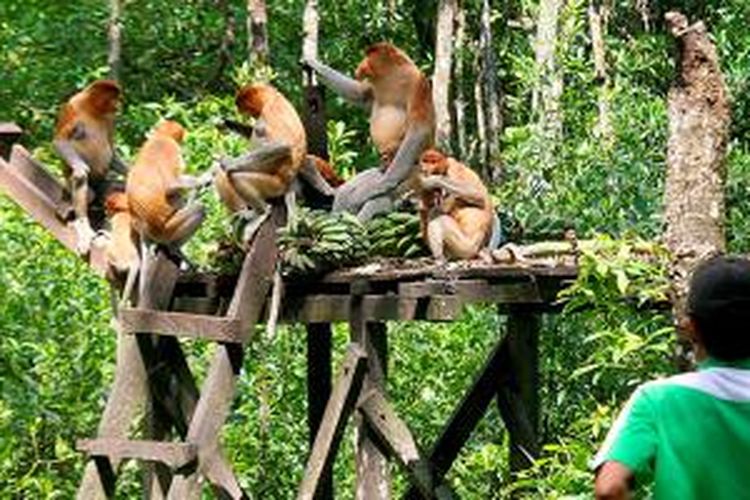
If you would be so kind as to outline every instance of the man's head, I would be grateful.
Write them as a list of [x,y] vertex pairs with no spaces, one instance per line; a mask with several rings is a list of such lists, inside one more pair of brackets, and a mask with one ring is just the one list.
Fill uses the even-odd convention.
[[697,340],[701,342],[710,356],[721,360],[732,361],[750,357],[750,261],[744,259],[728,257],[715,257],[699,265],[694,272],[691,280],[688,298],[688,313],[696,331]]

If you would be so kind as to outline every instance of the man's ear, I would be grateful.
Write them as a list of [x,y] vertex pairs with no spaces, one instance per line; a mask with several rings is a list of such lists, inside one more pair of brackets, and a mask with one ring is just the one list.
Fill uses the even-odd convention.
[[696,360],[700,361],[706,357],[706,353],[702,338],[697,324],[693,318],[688,316],[680,321],[678,330],[692,345]]

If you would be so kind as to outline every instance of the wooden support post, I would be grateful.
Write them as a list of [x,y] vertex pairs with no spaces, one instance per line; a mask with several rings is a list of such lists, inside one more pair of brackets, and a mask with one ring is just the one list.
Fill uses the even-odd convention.
[[[200,497],[200,485],[198,481],[198,474],[202,475],[212,484],[220,486],[231,499],[244,498],[244,494],[231,470],[221,458],[219,451],[220,432],[228,414],[233,400],[236,380],[241,370],[244,356],[244,346],[236,343],[223,343],[218,345],[188,429],[187,442],[198,446],[199,462],[198,468],[194,473],[175,477],[169,491],[168,498],[172,500],[188,500]],[[249,341],[256,322],[260,317],[270,288],[272,275],[276,265],[277,255],[275,240],[275,228],[279,209],[274,207],[274,213],[260,228],[246,256],[228,313],[228,317],[240,320],[243,329],[246,333],[245,342]]]
[[516,473],[530,466],[539,453],[538,433],[539,413],[539,333],[541,322],[540,314],[531,309],[519,306],[511,308],[507,323],[507,334],[503,341],[503,356],[507,363],[498,390],[497,404],[510,436],[510,465],[511,473]]
[[[507,361],[507,349],[504,349],[504,341],[500,341],[495,347],[469,389],[443,429],[439,437],[431,449],[429,460],[432,465],[435,480],[441,480],[447,472],[477,425],[486,412],[490,404],[497,393],[498,381],[504,379],[503,371]],[[410,499],[417,499],[421,498],[418,491],[412,487],[404,497]]]
[[[97,431],[97,438],[111,438],[126,439],[132,423],[143,408],[149,394],[147,367],[144,362],[139,347],[137,337],[119,333],[114,383]],[[142,280],[150,285],[144,288],[140,296],[140,303],[156,307],[165,305],[171,296],[178,272],[177,266],[160,253],[147,268]],[[91,460],[85,469],[84,475],[77,494],[77,499],[96,499],[108,497],[110,492],[114,490],[114,471],[119,464],[119,460],[112,462],[108,468]],[[109,461],[105,458],[97,458],[98,462]],[[102,475],[100,471],[107,471],[107,475]]]
[[297,496],[298,500],[309,500],[322,498],[326,493],[326,475],[330,473],[346,423],[353,410],[362,388],[366,369],[366,354],[358,344],[352,343],[348,348],[341,370],[325,409],[321,425],[316,435],[310,456],[307,462],[303,479]]
[[[379,441],[371,428],[361,416],[356,414],[355,455],[357,483],[355,496],[357,500],[368,500],[389,499],[391,495],[391,483],[386,453],[378,445]],[[385,393],[385,384],[387,373],[387,331],[385,323],[366,322],[363,315],[362,298],[368,287],[367,283],[352,283],[352,291],[350,325],[352,341],[361,344],[368,356],[367,371],[363,391],[379,390]]]
[[[308,405],[307,412],[309,432],[309,439],[311,452],[322,422],[327,403],[331,395],[331,365],[332,343],[332,332],[330,323],[311,323],[306,325],[307,331],[307,385]],[[333,500],[333,482],[332,469],[330,465],[323,471],[319,493],[316,497],[322,500]]]
[[370,427],[378,437],[381,443],[405,470],[411,483],[419,491],[423,498],[452,499],[453,495],[449,487],[438,484],[433,475],[431,466],[428,461],[422,458],[412,434],[404,422],[399,418],[390,404],[379,390],[372,390],[362,398],[359,404],[359,409]]

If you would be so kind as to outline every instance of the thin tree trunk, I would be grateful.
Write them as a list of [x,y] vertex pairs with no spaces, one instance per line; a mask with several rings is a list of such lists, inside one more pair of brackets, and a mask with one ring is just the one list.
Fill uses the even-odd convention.
[[596,136],[600,138],[607,148],[612,144],[613,136],[610,107],[610,81],[606,63],[604,34],[606,33],[605,15],[602,11],[606,8],[601,5],[593,2],[589,5],[588,12],[595,70],[595,81],[599,87],[598,98],[598,120],[594,131]]
[[[317,60],[318,56],[319,24],[318,4],[317,0],[307,0],[303,15],[303,42],[302,51],[303,59],[312,60]],[[305,71],[303,76],[305,85],[314,85],[316,84],[314,71]]]
[[724,162],[727,145],[730,119],[726,85],[721,72],[715,47],[701,21],[689,26],[687,17],[677,12],[668,12],[665,17],[671,33],[676,37],[679,49],[679,76],[670,89],[668,97],[669,134],[667,156],[667,173],[665,189],[665,212],[666,228],[665,241],[673,256],[671,267],[675,318],[679,329],[685,325],[685,303],[689,276],[696,263],[710,255],[725,252],[725,211],[724,188],[726,175]]
[[269,50],[267,32],[267,9],[265,0],[248,0],[247,8],[248,14],[248,31],[249,37],[248,44],[249,58],[251,62],[256,61],[263,63],[268,62]]
[[484,98],[482,90],[481,67],[481,55],[478,50],[475,59],[475,65],[477,77],[474,84],[474,95],[476,115],[477,134],[477,138],[472,145],[472,157],[476,157],[481,165],[481,172],[486,178],[487,170],[487,159],[488,155],[487,146],[486,123]]
[[439,0],[438,7],[435,52],[435,66],[433,80],[433,98],[436,116],[436,143],[442,150],[450,151],[451,125],[449,102],[450,78],[451,74],[453,41],[453,26],[458,6],[456,0]]
[[119,81],[121,76],[121,61],[122,9],[121,0],[110,0],[110,14],[108,30],[108,40],[109,44],[107,61],[109,69],[109,74],[110,78]]
[[224,16],[225,24],[225,29],[219,50],[218,63],[213,77],[210,81],[212,86],[221,87],[224,81],[223,74],[227,67],[231,65],[233,57],[232,54],[232,48],[236,42],[236,18],[233,10],[230,4],[227,0],[217,0],[217,6]]
[[650,9],[648,0],[636,0],[636,8],[641,16],[645,32],[650,32]]
[[492,44],[491,12],[489,0],[483,0],[481,17],[480,48],[482,55],[482,89],[486,110],[485,116],[486,124],[486,178],[494,182],[499,181],[502,177],[500,161],[500,134],[502,126],[502,116],[500,106],[499,88],[497,79],[495,59]]
[[554,159],[555,149],[562,136],[562,122],[560,112],[560,100],[562,92],[562,81],[556,64],[555,51],[557,45],[558,23],[563,0],[541,0],[539,11],[535,44],[535,58],[538,75],[538,80],[532,96],[532,108],[538,116],[538,123],[542,138],[545,143],[541,149],[542,153],[541,159],[543,168],[549,168]]
[[456,52],[454,71],[454,83],[455,93],[454,108],[456,128],[457,150],[458,157],[463,157],[467,156],[466,126],[465,122],[466,104],[466,100],[464,90],[464,52],[466,19],[464,9],[459,6],[456,16],[456,33],[455,42],[457,51]]

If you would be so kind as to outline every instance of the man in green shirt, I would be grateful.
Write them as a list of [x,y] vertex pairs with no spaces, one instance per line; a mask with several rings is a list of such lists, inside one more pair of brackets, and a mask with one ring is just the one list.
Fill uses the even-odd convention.
[[653,479],[653,499],[706,500],[750,500],[750,261],[718,256],[700,265],[693,274],[688,299],[689,330],[699,364],[697,371],[647,383],[637,388],[618,417],[592,464],[597,471],[595,490],[597,499],[629,499],[634,481]]

